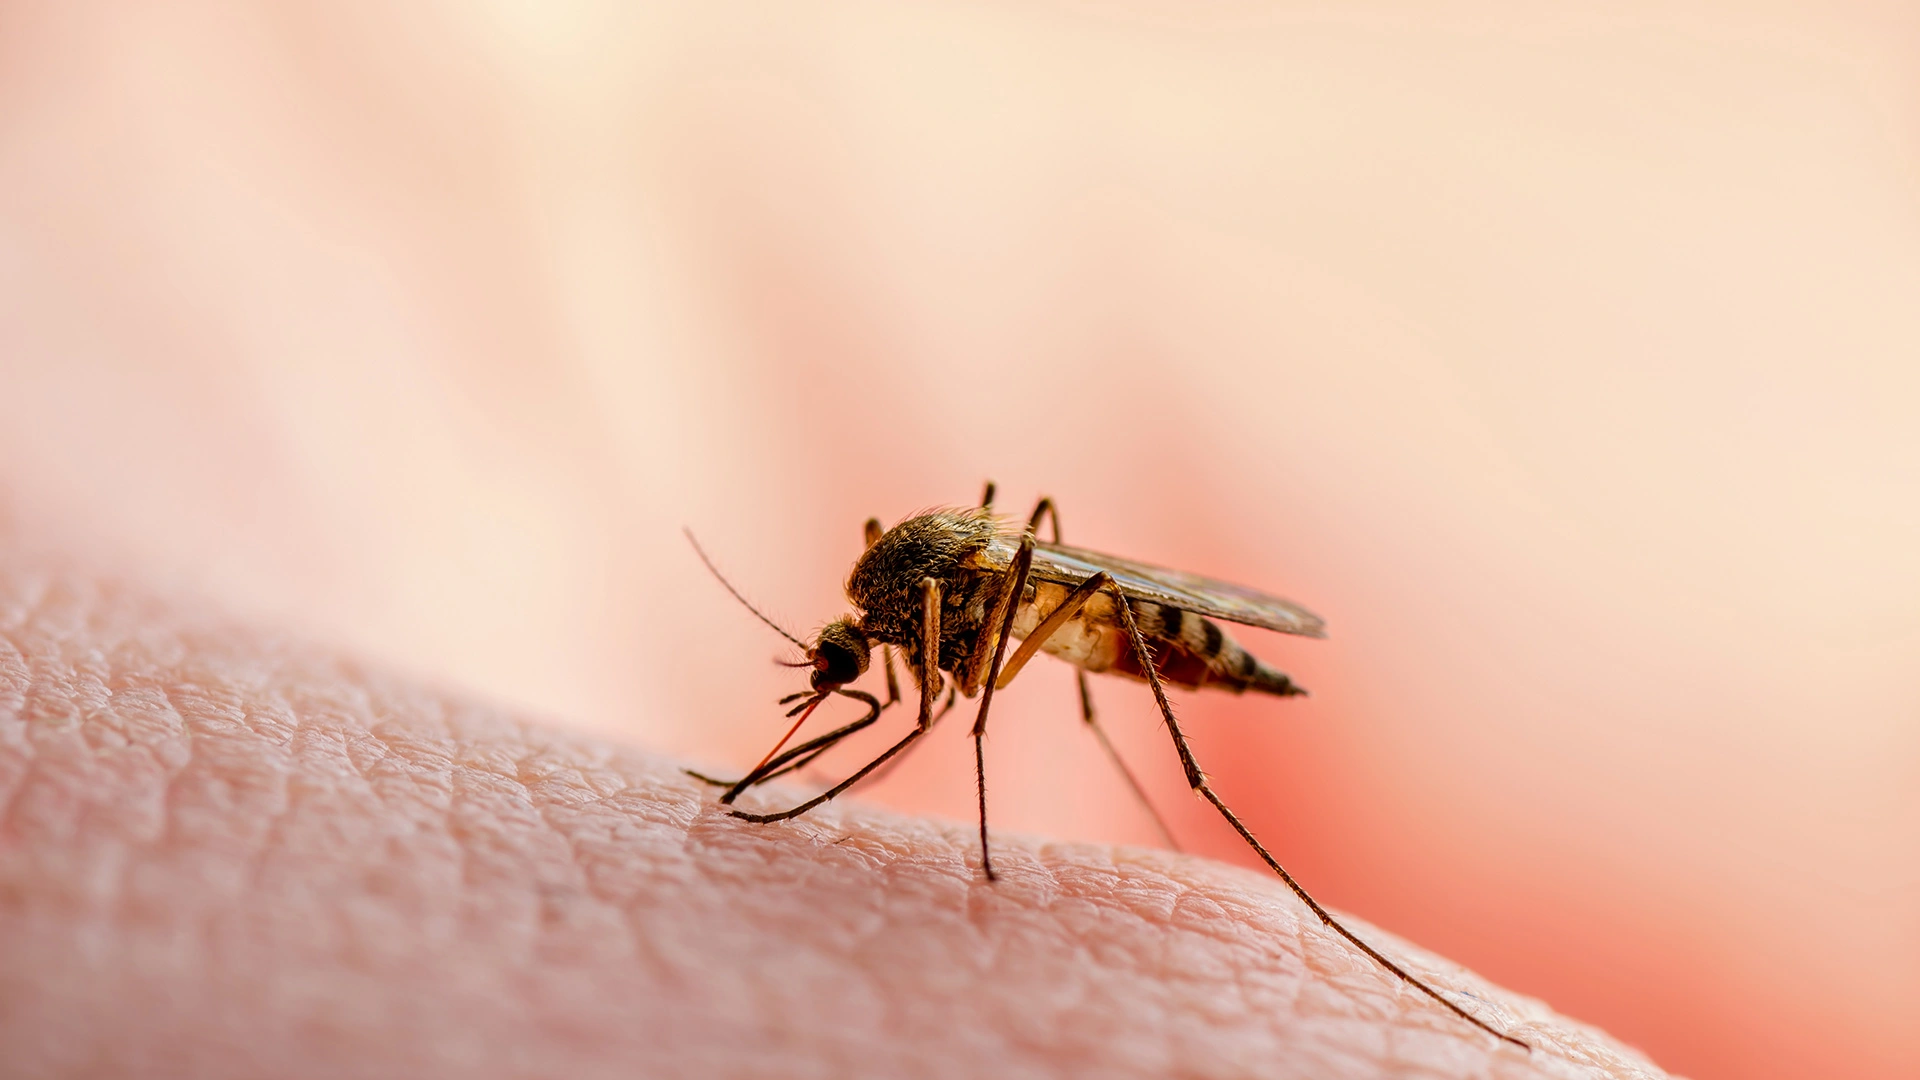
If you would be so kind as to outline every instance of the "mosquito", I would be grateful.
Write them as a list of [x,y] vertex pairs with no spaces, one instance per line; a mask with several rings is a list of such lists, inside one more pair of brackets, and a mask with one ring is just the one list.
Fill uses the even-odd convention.
[[[700,780],[726,788],[719,801],[729,806],[751,787],[802,768],[902,700],[892,657],[898,649],[920,694],[916,725],[878,756],[823,793],[780,812],[758,814],[730,808],[730,814],[758,824],[795,818],[838,796],[909,750],[961,696],[980,699],[973,726],[983,872],[995,880],[987,827],[984,739],[992,699],[1041,651],[1075,666],[1083,718],[1171,844],[1172,835],[1096,720],[1086,675],[1109,672],[1146,682],[1153,693],[1191,789],[1209,803],[1320,921],[1401,980],[1484,1032],[1528,1050],[1529,1044],[1478,1019],[1356,935],[1310,895],[1218,795],[1200,766],[1167,696],[1166,686],[1304,697],[1306,691],[1236,642],[1214,619],[1307,637],[1325,638],[1324,620],[1297,604],[1250,588],[1064,545],[1055,502],[1042,497],[1018,532],[993,513],[994,484],[988,482],[978,507],[930,511],[883,529],[877,518],[865,523],[866,547],[845,584],[856,612],[827,624],[809,645],[780,627],[739,594],[687,532],[700,558],[736,599],[805,654],[789,666],[810,669],[810,688],[782,699],[794,721],[780,741],[745,775],[732,783],[692,772]],[[785,750],[815,709],[836,694],[867,706],[863,717]],[[882,650],[888,700],[848,687],[869,670],[876,645]],[[1036,539],[1043,522],[1051,527],[1051,542]]]

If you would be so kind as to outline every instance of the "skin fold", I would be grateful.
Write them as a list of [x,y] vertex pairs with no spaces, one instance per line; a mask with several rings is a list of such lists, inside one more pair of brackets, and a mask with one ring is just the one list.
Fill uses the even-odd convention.
[[[1485,1017],[1535,1044],[1531,1055],[1497,1043],[1400,985],[1311,918],[1276,880],[1190,856],[996,835],[997,885],[980,878],[971,824],[905,817],[842,800],[794,822],[759,827],[725,815],[707,789],[645,750],[581,738],[109,579],[0,552],[0,1036],[6,1076],[782,1076],[1658,1077],[1665,1074],[1609,1039],[1353,919],[1361,932]],[[744,797],[749,810],[785,806],[797,791],[777,788]]]

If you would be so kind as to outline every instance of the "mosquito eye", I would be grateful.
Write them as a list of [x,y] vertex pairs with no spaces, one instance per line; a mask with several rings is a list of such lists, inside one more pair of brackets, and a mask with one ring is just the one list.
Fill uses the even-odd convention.
[[823,642],[816,651],[815,670],[811,682],[816,689],[832,686],[844,685],[857,679],[861,673],[858,659],[852,651],[831,642]]
[[864,634],[848,620],[839,620],[824,627],[810,653],[815,670],[811,681],[816,690],[836,688],[859,678],[867,669],[870,659],[870,647]]

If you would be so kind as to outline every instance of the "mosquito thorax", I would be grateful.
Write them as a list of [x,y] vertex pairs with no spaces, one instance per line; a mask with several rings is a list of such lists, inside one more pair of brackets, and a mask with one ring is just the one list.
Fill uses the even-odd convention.
[[968,557],[988,545],[1001,528],[997,520],[985,509],[942,510],[906,519],[884,533],[856,562],[845,587],[850,599],[868,614],[869,625],[907,619],[918,609],[920,584],[927,578],[948,582],[962,570]]
[[868,669],[870,661],[870,646],[865,635],[854,621],[842,619],[829,624],[823,629],[809,653],[814,669],[810,680],[815,690],[829,689],[853,682]]

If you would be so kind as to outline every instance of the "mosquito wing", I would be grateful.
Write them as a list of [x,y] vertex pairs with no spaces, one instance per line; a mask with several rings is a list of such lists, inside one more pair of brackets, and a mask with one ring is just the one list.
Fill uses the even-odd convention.
[[[1287,600],[1235,584],[1064,545],[1036,542],[1030,576],[1042,581],[1076,586],[1101,571],[1107,571],[1124,595],[1242,624],[1316,638],[1326,637],[1322,618]],[[982,568],[1008,570],[1018,549],[1018,539],[1001,534],[977,556]]]

